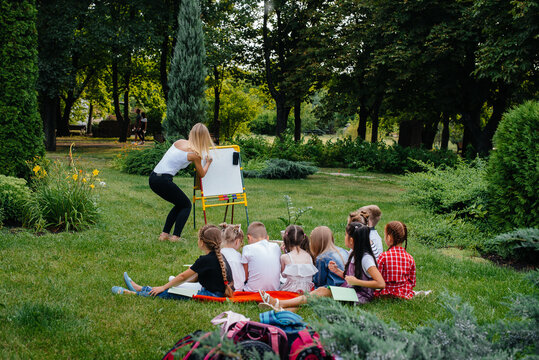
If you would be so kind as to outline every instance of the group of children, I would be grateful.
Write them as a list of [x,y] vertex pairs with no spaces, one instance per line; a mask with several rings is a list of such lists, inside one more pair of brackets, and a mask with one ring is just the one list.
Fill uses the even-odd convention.
[[[234,291],[259,292],[262,298],[261,308],[278,310],[285,309],[292,310],[307,301],[305,294],[331,297],[329,286],[341,286],[355,289],[360,303],[365,303],[377,296],[389,296],[409,299],[413,297],[416,280],[415,263],[413,257],[406,252],[407,240],[407,228],[403,223],[396,221],[389,222],[385,228],[385,242],[388,248],[384,253],[382,239],[375,228],[382,214],[378,206],[371,204],[349,214],[344,240],[349,252],[336,246],[331,230],[325,226],[315,227],[308,238],[301,226],[291,225],[285,230],[282,241],[270,241],[265,226],[260,222],[252,222],[247,230],[247,245],[243,246],[244,234],[240,225],[206,225],[199,230],[198,246],[204,252],[190,268],[170,280],[167,284],[157,287],[139,286],[124,273],[126,288],[114,286],[112,292],[118,294],[137,294],[143,296],[157,296],[162,298],[183,299],[187,297],[169,292],[170,288],[185,282],[199,282],[201,287],[197,294],[217,297],[232,296]],[[265,292],[276,290],[296,292],[302,295],[292,299],[279,301]]]

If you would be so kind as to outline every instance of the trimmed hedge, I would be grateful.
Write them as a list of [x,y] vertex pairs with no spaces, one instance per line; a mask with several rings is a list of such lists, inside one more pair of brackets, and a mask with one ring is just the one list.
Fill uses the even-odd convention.
[[31,191],[27,184],[26,180],[8,176],[0,175],[0,213],[4,222],[20,224],[24,222],[26,214],[26,205],[29,201],[31,197]]
[[0,114],[0,129],[0,173],[5,175],[28,178],[31,173],[25,161],[44,154],[44,142],[42,124],[38,111],[36,88],[38,73],[36,17],[37,12],[33,1],[26,0],[16,1],[0,0],[0,65]]
[[539,101],[528,101],[504,114],[493,139],[494,149],[490,157],[488,167],[489,196],[492,202],[490,209],[493,219],[503,231],[521,227],[539,227],[539,198],[538,194],[539,172]]
[[251,177],[273,179],[302,179],[317,172],[317,168],[306,162],[297,162],[280,159],[270,159],[265,162],[265,167],[260,170],[244,170],[244,177]]
[[485,242],[482,252],[489,254],[495,254],[505,259],[515,259],[531,263],[536,266],[539,264],[539,229],[533,228],[527,228],[525,229],[520,229],[507,233],[501,234]]

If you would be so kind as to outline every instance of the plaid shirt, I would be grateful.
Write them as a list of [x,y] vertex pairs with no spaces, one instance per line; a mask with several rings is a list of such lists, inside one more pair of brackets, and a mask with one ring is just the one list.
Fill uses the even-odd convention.
[[375,295],[389,295],[407,299],[411,299],[414,295],[412,288],[416,285],[416,271],[415,262],[412,256],[405,251],[404,247],[398,246],[394,246],[387,251],[381,254],[377,261],[379,270],[386,283],[386,287],[384,289],[376,291]]

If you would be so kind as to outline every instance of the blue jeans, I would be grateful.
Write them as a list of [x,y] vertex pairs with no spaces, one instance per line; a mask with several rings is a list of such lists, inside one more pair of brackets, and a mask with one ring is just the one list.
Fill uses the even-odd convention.
[[[186,296],[170,293],[169,294],[168,289],[157,295],[157,297],[164,299],[181,300],[187,300],[191,298]],[[222,293],[216,292],[211,292],[203,288],[196,294],[199,295],[209,296],[216,297],[222,297],[226,296]],[[149,286],[143,286],[141,291],[137,291],[137,295],[145,297],[150,297],[150,292],[153,288]]]

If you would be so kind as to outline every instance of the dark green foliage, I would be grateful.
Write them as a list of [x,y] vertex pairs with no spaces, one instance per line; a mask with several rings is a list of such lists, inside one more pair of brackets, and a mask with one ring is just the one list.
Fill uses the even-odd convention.
[[457,157],[454,152],[442,150],[427,150],[402,147],[396,144],[391,146],[381,143],[370,143],[359,140],[354,140],[350,138],[331,140],[324,143],[321,139],[314,137],[306,141],[295,142],[289,133],[281,138],[277,138],[272,144],[260,137],[248,138],[238,138],[233,141],[240,146],[244,160],[250,160],[256,158],[277,158],[295,161],[310,161],[321,167],[345,167],[377,172],[401,174],[407,172],[416,172],[425,171],[425,167],[421,162],[429,164],[433,167],[447,166],[452,167],[457,164]]
[[483,252],[498,255],[505,259],[515,259],[524,261],[536,265],[539,263],[539,229],[535,228],[529,228],[525,229],[518,229],[508,233],[501,234],[487,241],[486,242],[483,247]]
[[539,174],[539,101],[529,101],[504,114],[493,139],[495,151],[493,150],[489,160],[488,169],[489,194],[492,204],[490,211],[494,220],[499,224],[500,228],[508,230],[520,227],[539,227],[539,198],[538,194]]
[[176,139],[180,136],[187,138],[190,130],[195,123],[203,122],[205,118],[206,101],[205,96],[205,82],[206,70],[204,65],[205,59],[204,37],[200,12],[201,12],[199,2],[195,0],[185,0],[180,3],[178,18],[178,28],[173,58],[171,62],[168,80],[169,89],[167,105],[167,116],[163,125],[168,139]]
[[321,335],[322,342],[329,351],[345,359],[449,359],[464,358],[468,359],[503,358],[535,354],[539,344],[539,334],[536,330],[539,322],[537,293],[531,296],[520,296],[513,302],[512,309],[513,318],[492,324],[480,325],[473,314],[473,308],[456,297],[445,296],[443,308],[452,316],[446,321],[432,321],[429,325],[417,328],[415,332],[408,332],[401,329],[394,323],[385,323],[372,314],[360,309],[348,307],[327,298],[317,298],[309,300],[316,319],[310,322]]
[[0,115],[0,129],[0,173],[7,175],[28,178],[30,173],[25,161],[44,154],[43,134],[41,120],[37,111],[36,83],[38,74],[37,57],[36,9],[33,1],[24,0],[18,1],[0,0],[0,65]]
[[252,177],[272,179],[302,179],[317,172],[317,168],[306,162],[297,162],[280,159],[270,159],[266,161],[266,167],[261,170],[248,170],[244,171],[244,177]]
[[418,163],[428,171],[421,173],[408,174],[405,178],[405,184],[407,191],[403,197],[411,203],[419,206],[424,209],[436,214],[453,214],[458,217],[476,220],[484,218],[486,214],[487,192],[487,182],[485,178],[486,170],[486,164],[481,158],[469,163],[460,160],[455,168],[436,168],[430,165]]
[[147,112],[147,117],[148,121],[147,126],[147,135],[156,135],[161,134],[163,130],[162,125],[163,117],[163,113],[158,109],[152,109]]
[[3,215],[0,220],[2,219],[6,222],[23,223],[26,211],[25,206],[31,197],[31,191],[27,184],[26,180],[18,178],[0,175],[0,211]]
[[[118,168],[123,171],[130,174],[142,175],[149,176],[166,152],[172,144],[171,142],[165,142],[163,143],[157,143],[152,147],[136,150],[129,151],[125,156],[118,161]],[[183,169],[177,174],[181,176],[190,176],[190,171],[186,169]]]

